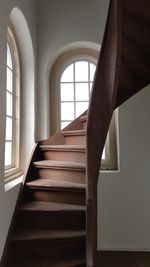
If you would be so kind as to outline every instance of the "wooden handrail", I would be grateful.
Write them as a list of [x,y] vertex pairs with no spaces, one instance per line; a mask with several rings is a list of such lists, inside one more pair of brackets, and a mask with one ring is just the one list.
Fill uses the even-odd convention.
[[87,126],[87,167],[86,174],[87,190],[86,194],[87,208],[87,267],[91,267],[95,266],[97,233],[97,185],[101,160],[103,150],[112,115],[114,109],[119,106],[129,98],[150,83],[150,62],[149,58],[150,52],[150,1],[146,0],[141,1],[119,0],[110,0],[109,10],[107,20],[104,37],[93,85],[93,90],[89,106]]
[[86,194],[87,212],[87,267],[91,267],[95,266],[96,251],[97,239],[97,185],[102,154],[108,130],[115,104],[116,95],[116,91],[118,86],[119,69],[121,50],[120,51],[121,43],[121,1],[111,0],[110,3],[107,22],[104,37],[101,51],[97,66],[88,113],[87,128],[87,165],[86,176],[87,190]]

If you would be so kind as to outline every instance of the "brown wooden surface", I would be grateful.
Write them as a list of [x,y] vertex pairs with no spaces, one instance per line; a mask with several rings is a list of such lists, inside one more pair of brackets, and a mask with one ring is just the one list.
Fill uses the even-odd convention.
[[133,95],[150,83],[150,0],[138,0],[140,1],[132,0],[134,1],[126,0],[122,0],[122,7],[121,11],[122,15],[121,46],[121,55],[119,75],[119,83],[117,91],[116,102],[116,106],[120,105]]
[[[7,267],[24,266],[33,267],[37,267],[40,261],[41,267],[50,266],[64,266],[64,258],[66,262],[66,266],[85,266],[86,227],[85,222],[86,211],[85,206],[85,172],[86,168],[85,161],[85,147],[82,141],[77,138],[81,136],[85,143],[85,131],[82,126],[84,126],[79,116],[65,131],[39,143],[37,156],[32,158],[26,178],[25,184],[17,212],[15,216],[15,222],[11,238],[9,254],[7,254]],[[73,142],[68,146],[67,140],[71,135]]]
[[87,166],[86,177],[87,191],[86,195],[87,207],[87,240],[86,238],[87,246],[87,267],[95,267],[95,261],[97,245],[97,183],[99,175],[100,165],[102,153],[110,123],[114,107],[115,100],[118,83],[119,75],[120,51],[121,42],[120,38],[121,22],[121,7],[120,5],[121,1],[113,0],[109,2],[110,4],[106,27],[100,55],[97,66],[95,75],[90,103],[88,112],[87,125],[87,138],[86,142],[87,146]]
[[[53,203],[41,201],[29,201],[31,202],[21,205],[18,213],[17,224],[17,229],[19,224],[20,227],[25,227],[29,228],[30,227],[36,229],[85,229],[85,206],[77,205],[73,205],[61,203]],[[62,218],[66,218],[63,221]]]
[[110,3],[108,16],[102,46],[94,80],[92,94],[88,112],[87,131],[87,171],[86,173],[87,193],[87,266],[90,267],[95,266],[94,260],[96,251],[97,227],[96,223],[97,219],[96,211],[97,209],[97,182],[99,174],[100,165],[100,161],[112,114],[114,109],[119,106],[129,98],[150,83],[150,1],[148,0],[139,1],[121,0],[111,0]]
[[124,251],[99,251],[97,254],[97,256],[96,267],[149,267],[150,265],[150,252],[146,252]]

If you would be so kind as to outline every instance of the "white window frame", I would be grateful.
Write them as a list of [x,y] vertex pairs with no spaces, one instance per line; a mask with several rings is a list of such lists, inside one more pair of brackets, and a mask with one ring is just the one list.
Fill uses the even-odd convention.
[[[83,48],[81,49],[74,49],[70,51],[65,53],[61,56],[59,58],[55,63],[53,66],[50,77],[50,114],[52,114],[50,120],[50,133],[51,135],[57,132],[61,129],[61,110],[60,106],[61,102],[60,91],[60,83],[62,75],[66,68],[73,63],[77,61],[88,61],[94,64],[96,63],[98,58],[99,52],[92,49]],[[118,161],[118,109],[114,111],[106,141],[105,146],[105,159],[102,159],[101,166],[101,171],[106,171],[119,170]]]
[[[90,96],[90,83],[93,83],[90,80],[90,73],[89,71],[90,65],[89,65],[90,63],[95,65],[96,67],[96,58],[95,60],[92,56],[91,58],[86,56],[81,55],[80,57],[79,55],[74,57],[64,65],[62,69],[61,76],[62,78],[63,73],[67,68],[68,67],[73,64],[73,81],[70,83],[73,84],[74,90],[74,100],[70,101],[62,101],[60,96],[60,106],[62,102],[63,103],[73,103],[74,105],[74,118],[72,119],[76,119],[76,103],[86,102],[86,103],[90,101],[88,100],[76,100],[75,93],[75,86],[79,83],[84,83],[82,84],[88,83],[88,92]],[[87,62],[88,64],[88,80],[84,81],[80,81],[78,83],[75,79],[75,63],[79,62],[83,61],[81,62]],[[64,120],[61,119],[61,118],[61,107],[59,113],[60,121],[60,125]],[[59,84],[69,84],[69,82],[65,82],[59,81]],[[71,120],[68,120],[68,122],[72,123],[71,122]],[[67,120],[65,120],[66,121],[67,123]],[[61,124],[60,127],[61,129]],[[60,92],[58,93],[60,94]],[[60,89],[60,86],[59,87]]]
[[[15,36],[15,34],[11,25],[9,25],[7,31],[7,45],[9,46],[12,60],[13,80],[13,90],[12,94],[13,102],[12,123],[12,164],[6,167],[5,165],[5,177],[7,181],[12,179],[15,178],[20,175],[21,171],[20,170],[20,161],[19,163],[20,155],[20,69],[19,52]],[[6,78],[6,102],[7,100],[7,76]],[[6,66],[6,70],[8,68],[7,64]],[[6,116],[7,118],[7,113]]]

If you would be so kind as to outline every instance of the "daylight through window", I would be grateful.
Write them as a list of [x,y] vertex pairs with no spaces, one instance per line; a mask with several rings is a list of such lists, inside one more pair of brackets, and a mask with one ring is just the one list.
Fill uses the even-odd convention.
[[96,64],[83,60],[85,61],[77,61],[69,65],[64,71],[62,75],[60,83],[61,93],[61,128],[62,128],[66,127],[69,123],[80,115],[86,110],[88,109],[90,94],[92,86],[93,79],[96,67]]
[[13,34],[10,28],[8,28],[8,32],[7,53],[6,78],[6,118],[5,141],[5,171],[6,177],[17,171],[19,167],[19,138],[20,110],[19,79],[20,79],[19,60],[18,52],[16,42]]
[[[51,73],[50,86],[50,128],[51,134],[53,134],[64,128],[88,109],[91,92],[97,63],[98,53],[94,50],[84,48],[82,49],[75,49],[65,53],[61,56],[58,59],[54,65]],[[101,169],[107,170],[118,169],[117,133],[118,135],[118,111],[115,111],[112,119],[103,152],[102,159]]]

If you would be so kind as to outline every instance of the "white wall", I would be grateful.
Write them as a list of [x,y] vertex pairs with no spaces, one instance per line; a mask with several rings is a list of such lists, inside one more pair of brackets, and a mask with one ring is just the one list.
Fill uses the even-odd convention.
[[[14,7],[18,7],[25,17],[28,25],[32,36],[32,40],[26,39],[26,46],[31,45],[31,41],[33,41],[33,49],[36,56],[36,51],[35,47],[36,43],[36,21],[35,17],[36,13],[35,2],[28,0],[6,0],[4,1],[0,0],[0,57],[1,61],[0,68],[0,149],[1,147],[0,156],[0,258],[1,258],[9,227],[12,216],[17,198],[20,186],[13,187],[12,189],[5,192],[4,187],[4,153],[5,119],[5,99],[6,77],[6,58],[7,30],[7,26],[9,18],[11,12]],[[21,158],[22,158],[22,169],[24,170],[30,153],[34,143],[34,81],[35,71],[34,62],[29,60],[28,65],[29,70],[31,70],[29,76],[24,60],[23,62],[24,54],[21,54],[21,66],[22,74],[24,78],[21,83],[22,107],[22,120],[21,127],[22,133],[28,125],[28,134],[21,136],[23,142]],[[31,93],[30,97],[32,100],[31,104],[29,100],[28,111],[26,112],[32,111],[32,114],[29,120],[29,112],[27,117],[25,114],[25,107],[27,100],[23,98],[27,96],[26,92],[30,87]],[[18,40],[18,44],[21,45],[23,40]],[[19,35],[19,24],[18,26],[17,34],[19,38]],[[22,27],[22,31],[24,30],[23,25],[20,25]],[[27,84],[27,79],[31,81]],[[14,20],[11,22],[15,24]],[[29,32],[27,36],[30,36]],[[20,51],[21,49],[24,47],[20,47]],[[27,51],[30,53],[30,50]]]
[[[119,139],[120,147],[120,172],[112,173],[103,173],[99,181],[98,188],[98,249],[106,249],[141,250],[150,250],[150,233],[149,229],[150,221],[150,213],[149,209],[150,197],[149,163],[150,159],[149,153],[150,149],[150,144],[149,140],[150,132],[149,120],[150,108],[149,102],[150,96],[150,87],[149,87],[131,99],[120,108],[120,117],[119,121],[120,135]],[[42,139],[47,137],[49,119],[49,112],[48,95],[48,88],[49,74],[52,64],[62,48],[73,42],[82,41],[86,41],[101,44],[107,12],[108,0],[79,0],[75,1],[67,0],[44,0],[39,2],[38,19],[38,84],[39,88],[38,95],[38,118],[40,119],[38,125],[38,139]]]
[[150,199],[150,181],[149,177],[150,167],[150,118],[149,120],[150,112],[150,85],[133,97],[120,107],[119,131],[120,139],[120,172],[118,173],[102,174],[99,181],[98,188],[98,230],[98,248],[107,249],[139,250],[150,250],[150,233],[149,229],[150,221],[150,211],[149,207]]
[[61,49],[71,43],[82,41],[94,42],[99,44],[101,43],[104,29],[105,19],[107,11],[107,7],[109,0],[93,0],[79,0],[75,1],[65,0],[62,1],[58,0],[44,0],[39,2],[38,25],[38,79],[38,84],[39,88],[38,95],[38,118],[40,118],[40,123],[38,123],[38,134],[37,138],[40,140],[47,137],[48,130],[50,117],[49,116],[49,111],[47,103],[49,94],[48,93],[49,73],[52,65],[58,54]]

